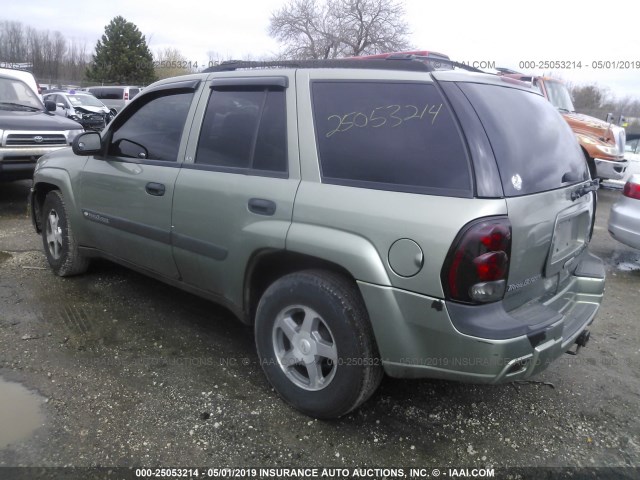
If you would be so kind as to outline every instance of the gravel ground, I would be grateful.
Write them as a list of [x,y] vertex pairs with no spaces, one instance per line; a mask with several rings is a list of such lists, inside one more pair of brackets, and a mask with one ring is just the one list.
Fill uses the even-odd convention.
[[606,229],[607,213],[619,192],[602,190],[592,251],[606,260],[608,274],[605,300],[593,326],[590,344],[576,356],[564,356],[530,383],[484,386],[441,381],[403,381],[386,378],[377,393],[362,408],[338,421],[315,421],[287,407],[268,385],[257,362],[252,332],[220,307],[107,262],[94,262],[88,274],[64,280],[49,272],[39,239],[25,214],[28,182],[0,185],[0,376],[6,381],[19,382],[41,398],[42,425],[27,438],[0,448],[0,466],[70,466],[349,467],[631,467],[640,467],[640,322],[640,253],[611,239]]

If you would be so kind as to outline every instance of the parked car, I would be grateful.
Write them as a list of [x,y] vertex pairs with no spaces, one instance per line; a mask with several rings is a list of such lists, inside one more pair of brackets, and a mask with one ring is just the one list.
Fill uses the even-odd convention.
[[10,76],[10,77],[18,79],[22,81],[28,85],[34,93],[39,94],[39,87],[32,73],[26,70],[17,69],[11,68],[6,68],[0,67],[0,75]]
[[109,108],[119,112],[134,99],[137,94],[143,89],[138,86],[96,86],[85,89],[90,93],[103,102]]
[[627,136],[627,140],[625,148],[625,157],[629,162],[629,167],[627,168],[625,181],[632,175],[635,174],[640,174],[640,134],[636,133],[632,133]]
[[620,242],[633,248],[640,249],[640,174],[634,174],[625,184],[621,195],[612,207],[609,218],[608,230],[611,236]]
[[37,93],[34,78],[29,72],[0,68],[0,182],[27,178],[31,178],[37,159],[44,154],[69,146],[77,135],[83,132],[81,125],[71,120],[54,115],[50,112],[55,109],[55,104],[46,101],[46,108]]
[[576,112],[571,96],[566,86],[561,81],[550,77],[529,75],[505,69],[498,69],[501,75],[527,82],[539,89],[542,93],[563,116],[574,132],[586,159],[592,178],[599,178],[605,180],[619,180],[624,177],[628,162],[625,158],[625,148],[626,136],[624,127],[613,124],[612,119],[602,120]]
[[625,160],[629,163],[622,178],[618,180],[608,180],[602,186],[609,187],[613,187],[622,189],[629,179],[636,174],[640,174],[640,134],[636,133],[627,134],[627,140],[625,146]]
[[358,60],[381,59],[397,60],[412,59],[418,60],[430,64],[428,65],[436,70],[452,70],[454,67],[449,56],[436,52],[421,50],[414,50],[412,51],[393,52],[353,57],[347,57],[350,59]]
[[503,383],[532,377],[574,345],[584,346],[603,297],[605,274],[602,261],[589,252],[595,186],[570,127],[537,90],[500,77],[459,71],[437,71],[421,61],[373,59],[281,63],[231,62],[196,74],[159,81],[144,90],[101,134],[89,131],[75,139],[72,151],[52,153],[38,163],[30,201],[32,218],[53,273],[63,277],[85,272],[92,257],[107,258],[227,306],[241,321],[253,325],[260,362],[272,386],[290,404],[313,417],[330,418],[346,414],[372,395],[384,375],[407,378],[429,377],[481,383]]
[[107,106],[91,94],[84,92],[80,92],[73,90],[62,92],[48,93],[43,96],[44,99],[53,101],[57,106],[55,113],[66,117],[78,122],[83,126],[85,130],[102,130],[111,120],[115,115],[115,111],[111,111]]

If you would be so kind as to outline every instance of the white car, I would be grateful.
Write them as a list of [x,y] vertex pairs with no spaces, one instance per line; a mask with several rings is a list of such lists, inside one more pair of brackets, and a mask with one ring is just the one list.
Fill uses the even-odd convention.
[[606,183],[622,189],[632,176],[636,174],[640,174],[640,135],[636,134],[629,134],[625,146],[625,158],[628,162],[628,166],[622,179],[618,180],[607,180]]
[[110,109],[94,96],[86,92],[71,90],[67,92],[56,92],[48,93],[43,96],[44,100],[50,100],[56,103],[56,114],[69,118],[81,124],[85,130],[102,130],[111,120],[115,116],[115,112],[111,112]]
[[633,248],[640,249],[640,174],[633,174],[625,184],[621,195],[612,207],[609,219],[608,229],[613,238]]

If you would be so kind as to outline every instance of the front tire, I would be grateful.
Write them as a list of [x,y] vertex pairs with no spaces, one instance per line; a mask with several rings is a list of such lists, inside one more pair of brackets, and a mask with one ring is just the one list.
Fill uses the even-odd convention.
[[43,204],[42,213],[42,236],[44,251],[50,266],[55,274],[62,277],[80,274],[85,272],[89,265],[89,259],[80,255],[78,249],[77,240],[74,234],[69,221],[68,211],[62,194],[57,190],[53,190],[47,194]]
[[350,412],[369,398],[377,388],[383,376],[382,366],[364,303],[355,284],[340,274],[321,270],[310,270],[289,274],[279,279],[266,290],[258,305],[255,324],[256,344],[261,364],[269,381],[285,401],[305,414],[318,418],[337,418]]

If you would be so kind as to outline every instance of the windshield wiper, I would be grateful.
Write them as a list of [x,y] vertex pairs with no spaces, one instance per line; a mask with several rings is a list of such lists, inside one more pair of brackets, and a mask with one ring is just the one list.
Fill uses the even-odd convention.
[[573,113],[573,112],[565,108],[559,107],[556,108],[561,112],[572,113]]
[[42,109],[41,108],[28,105],[18,104],[20,103],[4,102],[0,102],[0,105],[4,106],[15,107],[30,109],[35,111],[39,111]]

